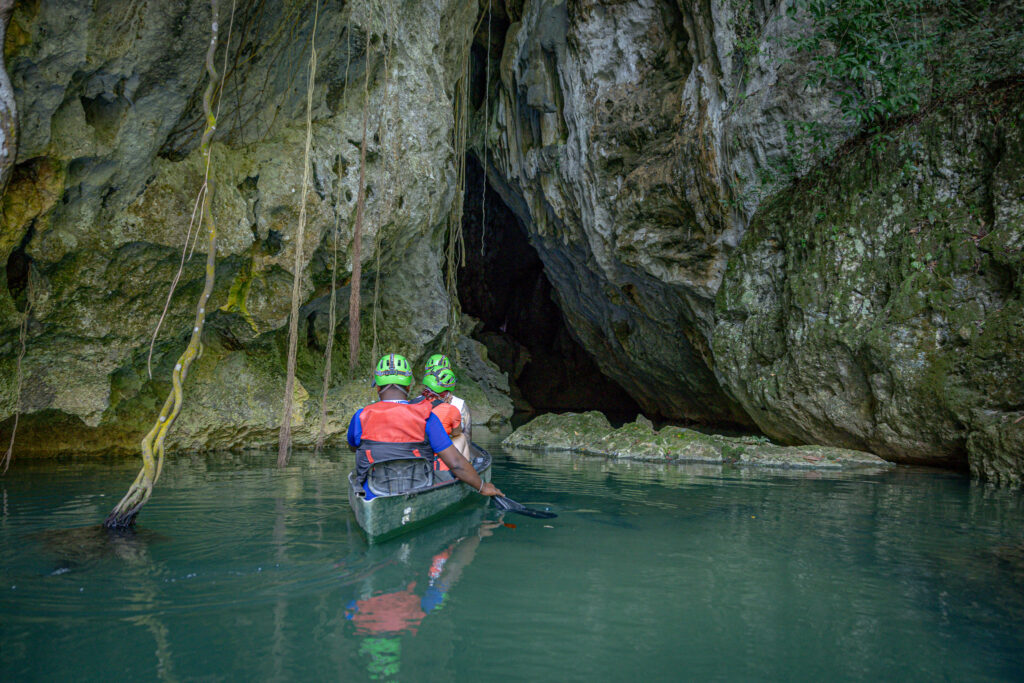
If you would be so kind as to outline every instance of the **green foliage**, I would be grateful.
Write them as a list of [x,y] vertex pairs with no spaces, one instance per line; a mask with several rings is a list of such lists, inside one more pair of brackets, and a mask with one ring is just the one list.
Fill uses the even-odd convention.
[[[792,50],[791,62],[804,72],[807,86],[835,93],[843,120],[791,120],[786,122],[786,154],[771,158],[752,178],[733,177],[725,207],[734,210],[756,205],[796,179],[824,171],[818,163],[834,154],[838,145],[853,133],[869,134],[872,149],[879,152],[898,140],[888,128],[899,118],[916,113],[934,103],[948,101],[973,88],[1024,73],[1024,3],[1018,0],[792,0],[785,11],[798,25],[781,41]],[[762,35],[748,4],[730,0],[737,40],[735,52],[743,63],[760,53],[749,42]],[[907,179],[916,173],[919,150],[901,145],[902,171]]]
[[744,69],[757,58],[760,53],[762,45],[762,27],[753,4],[742,0],[730,0],[729,5],[731,12],[730,26],[734,32],[736,37],[732,54],[735,59],[740,70]]
[[916,112],[930,101],[949,98],[977,85],[1017,73],[1021,68],[1021,46],[1024,39],[1024,9],[1003,0],[795,0],[788,10],[790,16],[810,23],[812,29],[786,41],[800,54],[810,55],[807,84],[837,91],[843,116],[866,132],[876,132],[892,118]]

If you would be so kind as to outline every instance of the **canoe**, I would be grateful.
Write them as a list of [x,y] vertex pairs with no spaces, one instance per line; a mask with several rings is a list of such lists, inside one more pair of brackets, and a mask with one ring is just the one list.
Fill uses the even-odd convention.
[[[467,500],[485,500],[475,489],[455,479],[435,483],[429,486],[395,494],[379,494],[369,499],[362,486],[355,481],[355,470],[349,474],[349,502],[357,521],[371,543],[378,542],[431,522],[457,507]],[[471,444],[474,468],[483,481],[490,482],[492,459],[489,453],[475,444]]]

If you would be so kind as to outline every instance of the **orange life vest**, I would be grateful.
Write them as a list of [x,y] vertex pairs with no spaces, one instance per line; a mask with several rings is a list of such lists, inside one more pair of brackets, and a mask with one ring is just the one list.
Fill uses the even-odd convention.
[[461,412],[454,406],[449,403],[438,400],[432,401],[433,408],[433,412],[439,419],[444,427],[445,431],[450,435],[458,429],[461,425]]
[[415,458],[436,458],[426,436],[426,421],[431,414],[432,406],[428,403],[398,403],[381,401],[364,407],[360,413],[361,433],[360,444],[356,452],[357,478],[362,482],[375,462]]

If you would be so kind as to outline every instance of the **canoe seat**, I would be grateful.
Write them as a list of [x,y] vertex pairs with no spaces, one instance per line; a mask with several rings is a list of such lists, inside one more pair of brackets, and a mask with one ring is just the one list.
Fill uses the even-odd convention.
[[416,489],[432,486],[434,482],[434,474],[431,461],[423,458],[414,458],[403,460],[391,460],[374,464],[368,474],[367,485],[371,492],[377,495],[386,495],[403,493]]

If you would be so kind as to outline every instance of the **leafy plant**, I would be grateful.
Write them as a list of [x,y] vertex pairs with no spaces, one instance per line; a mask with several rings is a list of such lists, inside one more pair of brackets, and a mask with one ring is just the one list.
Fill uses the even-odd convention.
[[947,98],[972,87],[1017,72],[1022,68],[1020,44],[1024,34],[1024,12],[1018,4],[999,0],[795,0],[786,12],[796,20],[810,23],[810,29],[786,41],[797,53],[811,56],[806,78],[808,85],[836,91],[843,116],[865,132],[876,133],[893,118],[917,112],[930,101]]

